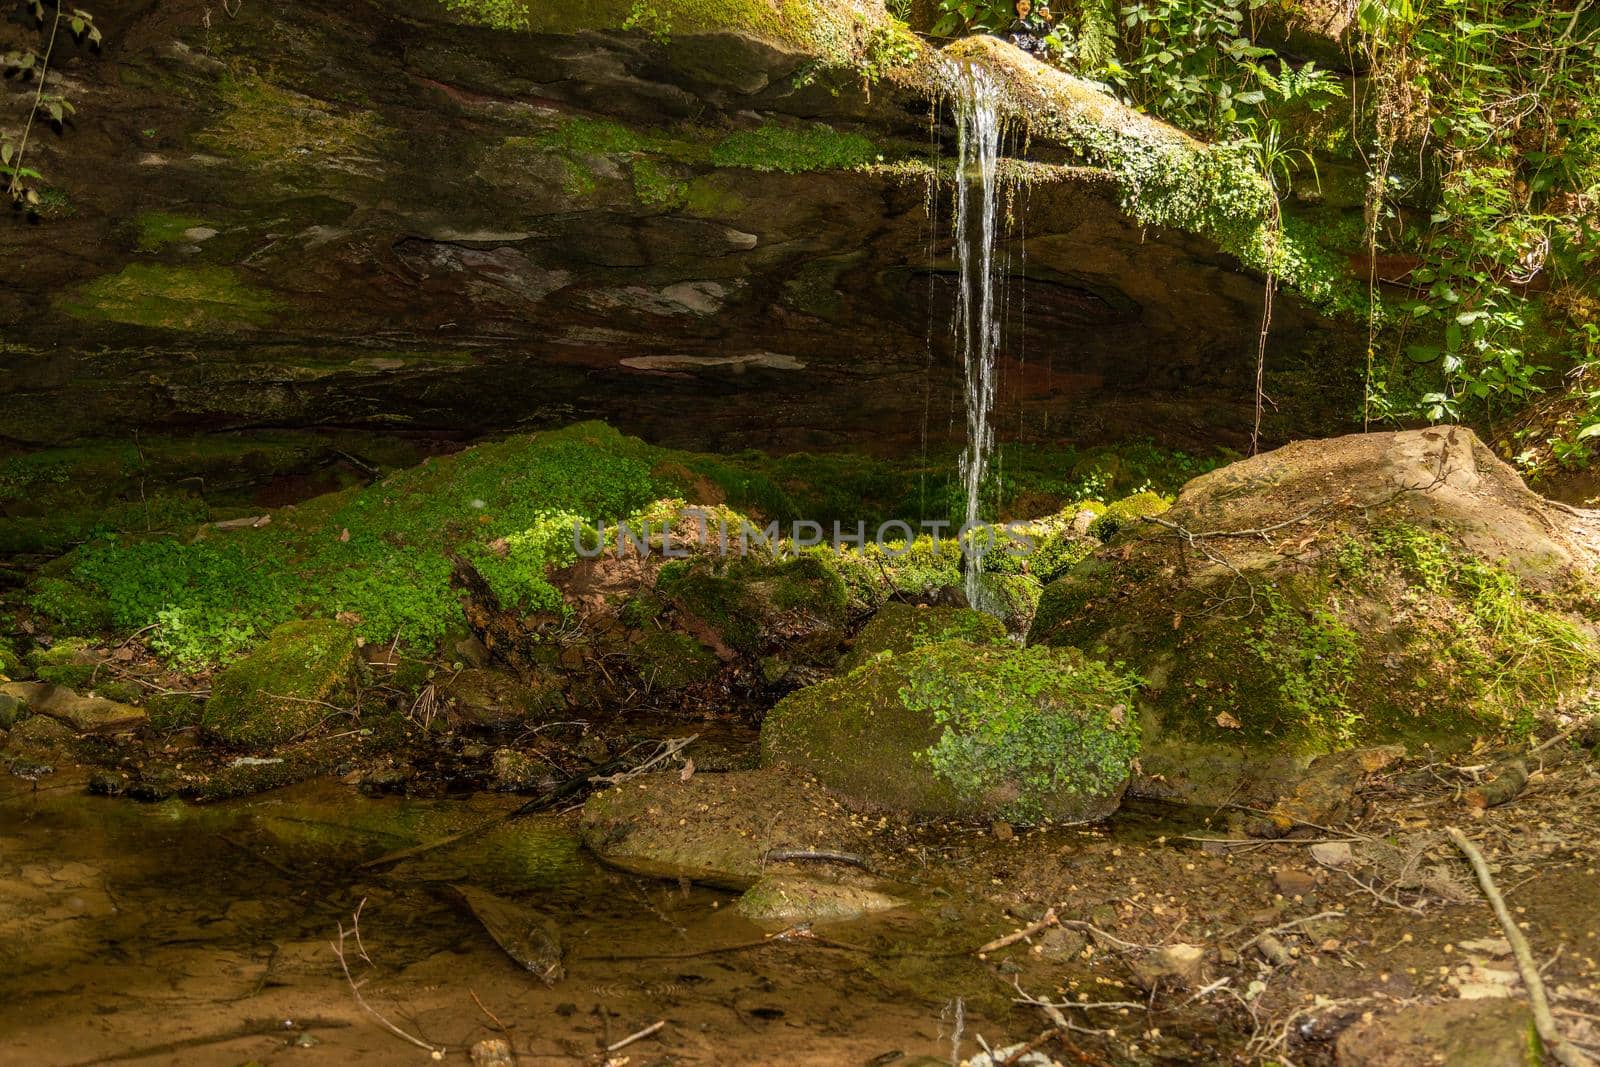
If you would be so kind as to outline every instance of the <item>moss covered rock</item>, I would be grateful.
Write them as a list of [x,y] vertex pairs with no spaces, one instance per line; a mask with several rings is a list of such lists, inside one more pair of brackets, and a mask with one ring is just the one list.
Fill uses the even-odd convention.
[[9,680],[21,678],[26,669],[23,659],[16,651],[13,645],[4,639],[0,637],[0,680]]
[[728,559],[706,556],[691,562],[669,564],[659,572],[656,589],[686,620],[680,624],[691,632],[699,631],[708,645],[748,656],[758,656],[781,650],[788,659],[804,662],[825,660],[831,663],[845,632],[847,596],[842,578],[821,556],[805,555],[789,559],[755,555]]
[[1087,820],[1107,816],[1119,803],[1138,744],[1130,697],[1138,681],[1070,649],[1017,649],[946,640],[899,655],[883,652],[847,675],[791,694],[769,713],[761,732],[763,764],[800,767],[856,804],[931,816],[1002,817],[1022,822]]
[[722,662],[712,650],[689,634],[667,629],[648,627],[641,634],[638,641],[629,646],[628,659],[634,670],[652,691],[673,692],[710,681],[720,673]]
[[311,729],[330,714],[330,706],[349,683],[358,656],[355,636],[349,627],[336,621],[319,619],[286,623],[274,629],[265,644],[218,675],[203,714],[202,726],[209,735],[224,743],[248,747],[267,747],[287,742]]
[[1103,542],[1111,540],[1119,531],[1145,517],[1161,515],[1171,507],[1171,500],[1154,492],[1144,491],[1114,502],[1108,506],[1088,524],[1088,533]]
[[37,649],[28,656],[28,663],[35,677],[41,681],[71,688],[80,688],[88,685],[96,676],[102,660],[89,651],[89,642],[82,638],[65,638],[46,648]]
[[529,722],[544,718],[566,706],[560,679],[549,674],[535,674],[523,679],[499,670],[484,668],[467,668],[443,685],[443,694],[461,720],[472,725],[498,731],[519,729]]
[[27,703],[19,696],[6,692],[0,692],[0,730],[8,730],[27,717],[30,713]]
[[1029,637],[1030,645],[1069,646],[1129,663],[1149,681],[1140,698],[1145,737],[1138,791],[1201,803],[1218,803],[1248,787],[1279,793],[1317,754],[1384,743],[1464,748],[1479,739],[1528,730],[1535,712],[1585,688],[1600,659],[1593,626],[1597,558],[1588,516],[1550,505],[1532,492],[1467,429],[1441,428],[1300,443],[1206,474],[1186,487],[1165,519],[1188,533],[1150,524],[1127,525],[1114,542],[1046,590]]
[[899,654],[947,640],[963,640],[976,645],[1003,645],[1007,638],[1005,628],[996,617],[971,609],[942,606],[927,606],[891,602],[883,605],[855,638],[850,652],[840,664],[840,671],[850,671],[884,652]]

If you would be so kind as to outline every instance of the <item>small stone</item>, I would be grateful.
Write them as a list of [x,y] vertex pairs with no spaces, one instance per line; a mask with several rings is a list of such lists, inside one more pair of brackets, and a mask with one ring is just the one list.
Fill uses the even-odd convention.
[[1040,938],[1038,942],[1041,957],[1052,962],[1065,963],[1080,955],[1086,944],[1086,937],[1077,931],[1058,927],[1046,931]]
[[117,797],[125,794],[132,780],[130,775],[117,771],[99,771],[90,776],[87,787],[90,794],[112,797]]
[[1325,842],[1311,846],[1310,852],[1314,860],[1325,867],[1338,868],[1346,866],[1352,862],[1353,854],[1351,845],[1347,842]]
[[1308,871],[1292,868],[1284,868],[1275,873],[1274,880],[1278,891],[1287,897],[1307,896],[1316,890],[1316,877]]
[[144,769],[127,788],[126,795],[133,799],[150,802],[165,800],[177,794],[183,783],[181,776],[175,768],[166,766],[157,766]]
[[744,917],[757,921],[792,922],[801,920],[822,921],[843,921],[875,912],[895,909],[904,905],[905,901],[871,889],[802,876],[768,875],[759,880],[738,899],[737,908]]
[[484,1039],[471,1046],[470,1053],[471,1062],[475,1067],[515,1067],[516,1061],[513,1051],[509,1043],[502,1039]]
[[357,787],[363,795],[371,797],[402,794],[406,791],[408,776],[403,769],[391,767],[373,769],[364,774]]
[[458,658],[468,666],[476,668],[483,668],[488,666],[491,659],[490,652],[486,645],[476,636],[469,636],[456,642],[453,647]]
[[1180,943],[1161,948],[1134,965],[1134,975],[1144,989],[1154,989],[1162,979],[1171,979],[1185,985],[1198,985],[1202,974],[1205,952],[1200,946]]
[[492,784],[494,789],[507,792],[531,791],[538,788],[548,775],[548,765],[514,749],[502,748],[494,751],[492,763]]

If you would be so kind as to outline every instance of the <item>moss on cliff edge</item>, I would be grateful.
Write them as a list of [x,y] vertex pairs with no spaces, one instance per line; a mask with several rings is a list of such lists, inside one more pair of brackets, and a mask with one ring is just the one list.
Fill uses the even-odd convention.
[[574,33],[582,31],[637,31],[665,41],[676,35],[735,31],[804,50],[825,59],[844,61],[856,55],[863,37],[899,29],[908,38],[911,34],[890,19],[883,5],[868,0],[649,0],[440,0],[444,8],[460,19],[500,29],[541,33]]

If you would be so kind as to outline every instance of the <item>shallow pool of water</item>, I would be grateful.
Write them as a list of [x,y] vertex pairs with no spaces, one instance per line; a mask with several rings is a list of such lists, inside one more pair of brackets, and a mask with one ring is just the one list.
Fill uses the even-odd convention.
[[[661,1019],[668,1025],[624,1051],[633,1062],[817,1063],[911,1062],[920,1055],[949,1055],[950,1000],[965,996],[968,1032],[983,1025],[983,1003],[1004,1004],[993,977],[971,960],[937,960],[900,953],[930,936],[920,912],[829,928],[828,936],[869,948],[861,953],[797,942],[721,951],[771,934],[734,914],[730,894],[626,876],[595,863],[559,816],[525,817],[388,868],[363,869],[363,860],[469,828],[517,806],[517,798],[483,795],[458,800],[365,799],[338,782],[324,781],[222,805],[140,804],[85,796],[71,781],[0,800],[0,1062],[23,1064],[346,1064],[431,1062],[432,1056],[389,1032],[358,1005],[329,942],[359,908],[362,957],[351,941],[347,955],[364,998],[394,1025],[466,1063],[465,1050],[481,1039],[509,1035],[522,1063],[602,1061],[604,1047]],[[568,976],[549,988],[511,962],[445,887],[467,882],[548,913],[564,932]]]

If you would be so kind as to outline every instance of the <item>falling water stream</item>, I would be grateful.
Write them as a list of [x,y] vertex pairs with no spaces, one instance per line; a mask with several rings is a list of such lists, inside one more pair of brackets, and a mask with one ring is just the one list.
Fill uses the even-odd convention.
[[[995,396],[996,359],[1001,339],[1000,313],[1003,271],[996,258],[999,218],[999,157],[1001,130],[998,88],[987,70],[963,64],[952,76],[958,142],[954,231],[959,271],[959,292],[952,329],[964,363],[967,443],[959,464],[965,495],[964,530],[973,530],[980,521],[980,494],[993,444],[992,412]],[[976,558],[969,556],[964,588],[970,603],[979,605],[980,571]]]

